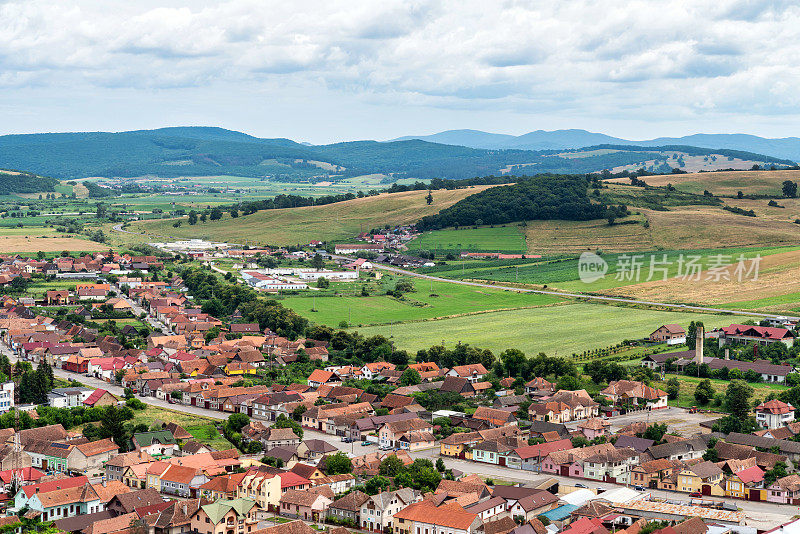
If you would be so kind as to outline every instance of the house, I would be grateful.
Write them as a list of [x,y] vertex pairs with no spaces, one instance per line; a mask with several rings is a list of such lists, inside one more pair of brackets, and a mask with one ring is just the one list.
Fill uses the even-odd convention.
[[661,489],[675,491],[677,483],[677,476],[683,466],[682,462],[665,458],[645,462],[633,467],[631,471],[630,483],[644,488],[655,489]]
[[[237,497],[242,498],[247,498],[255,501],[264,510],[276,511],[279,505],[279,501],[282,493],[282,477],[277,474],[256,470],[246,472],[237,488]],[[300,476],[299,479],[304,480]]]
[[413,504],[394,514],[393,527],[393,534],[423,534],[427,532],[446,532],[454,534],[475,534],[483,526],[479,515],[468,511],[455,501],[449,501],[437,507],[431,500],[424,500]]
[[119,453],[119,447],[110,439],[103,439],[92,442],[76,445],[73,449],[68,458],[69,469],[85,472],[92,471],[99,471],[110,460]]
[[614,405],[622,407],[630,406],[639,408],[658,409],[668,407],[668,394],[662,390],[648,386],[641,382],[628,380],[619,380],[617,381],[612,381],[609,386],[600,392],[602,394],[611,400]]
[[458,393],[460,396],[469,397],[475,396],[476,392],[472,384],[468,379],[460,377],[446,376],[439,389],[439,391],[444,392]]
[[583,459],[584,465],[584,476],[587,478],[606,482],[628,484],[630,480],[631,469],[639,463],[640,453],[630,448],[615,448],[612,450],[601,450],[594,454]]
[[535,403],[530,405],[528,411],[529,417],[531,421],[539,421],[562,424],[571,420],[571,409],[567,404],[559,402],[547,402],[543,403]]
[[288,490],[281,496],[280,500],[279,513],[284,516],[297,518],[309,521],[319,521],[326,517],[328,507],[333,501],[333,499],[321,493],[312,491]]
[[581,422],[577,424],[577,429],[583,433],[588,440],[592,440],[599,437],[608,435],[608,430],[611,425],[609,421],[597,418],[593,418]]
[[360,512],[360,526],[362,530],[373,532],[382,533],[387,529],[391,529],[394,521],[394,516],[399,512],[413,503],[419,502],[422,498],[418,491],[408,488],[402,488],[395,491],[388,491],[372,496],[362,504]]
[[230,532],[251,532],[257,525],[256,513],[259,507],[253,500],[238,498],[233,500],[221,499],[213,503],[201,505],[191,517],[190,522],[192,532],[202,533],[223,534]]
[[173,456],[178,449],[177,443],[171,432],[167,430],[154,431],[135,433],[132,438],[132,443],[137,451],[144,451],[151,455]]
[[483,406],[479,406],[473,414],[472,419],[487,422],[491,428],[517,424],[517,419],[512,412],[496,408],[492,408]]
[[536,377],[525,384],[525,394],[534,394],[540,392],[555,392],[555,384],[544,379],[540,377]]
[[713,462],[708,461],[704,461],[685,468],[680,471],[678,475],[678,485],[677,490],[692,493],[696,492],[712,496],[724,496],[725,492],[723,480],[723,472],[721,468]]
[[500,497],[490,497],[490,498],[466,505],[464,508],[467,512],[477,514],[482,522],[488,521],[493,518],[497,518],[501,516],[507,517],[506,508],[506,501]]
[[515,500],[508,508],[511,516],[516,518],[521,517],[525,523],[546,512],[555,508],[558,506],[558,497],[545,490],[533,490],[532,492]]
[[70,408],[80,406],[90,397],[94,390],[90,388],[79,386],[76,387],[56,388],[47,394],[48,402],[49,406],[57,408]]
[[666,458],[670,460],[677,460],[686,461],[701,458],[707,449],[707,443],[702,437],[699,437],[688,440],[680,441],[653,446],[648,449],[649,454],[655,459]]
[[[431,445],[433,441],[433,424],[423,420],[418,417],[416,418],[389,422],[384,424],[378,432],[379,444],[384,447],[400,447],[415,450],[426,447]],[[423,438],[421,441],[415,438]]]
[[0,413],[4,413],[7,412],[14,407],[15,403],[14,399],[15,399],[14,391],[16,382],[11,381],[0,384]]
[[540,472],[542,459],[551,452],[559,450],[565,450],[573,448],[571,441],[567,438],[540,444],[529,445],[518,448],[514,451],[520,460],[520,468],[527,471]]
[[114,496],[106,505],[106,509],[112,512],[116,515],[121,515],[133,512],[138,508],[146,507],[165,502],[164,499],[154,488],[147,488],[125,493],[121,493]]
[[744,498],[755,501],[764,501],[768,490],[764,489],[763,486],[765,472],[759,466],[753,466],[735,472],[725,478],[724,482],[725,488],[725,495],[729,497]]
[[462,378],[466,378],[470,382],[474,384],[482,381],[487,372],[485,368],[482,364],[478,363],[479,364],[472,364],[457,366],[455,366],[446,373],[446,376]]
[[332,372],[319,369],[315,369],[309,376],[307,380],[308,385],[313,388],[317,388],[324,384],[328,384],[341,383],[339,376]]
[[74,516],[99,512],[104,509],[105,502],[100,497],[94,487],[87,482],[81,485],[34,494],[27,503],[28,508],[33,511],[41,512],[41,520],[50,521]]
[[785,344],[789,347],[793,346],[795,337],[793,332],[785,328],[767,327],[736,324],[731,324],[730,326],[719,329],[719,346],[735,343],[747,345],[753,344],[762,345],[766,345],[776,342],[781,342]]
[[760,427],[767,429],[776,429],[787,425],[795,420],[795,411],[794,406],[775,399],[762,403],[754,409],[756,416],[756,421]]
[[374,362],[367,363],[361,368],[361,372],[364,379],[371,380],[378,376],[381,372],[386,371],[392,371],[396,369],[395,365],[391,363],[382,361]]
[[264,447],[265,452],[277,447],[290,447],[299,445],[301,441],[292,428],[281,428],[271,427],[262,435],[260,440]]
[[[158,474],[160,492],[166,494],[185,498],[197,496],[199,488],[204,484],[210,480],[201,469],[175,464],[168,464],[166,468]],[[148,469],[148,479],[152,474]]]
[[675,344],[686,343],[686,331],[680,325],[674,324],[668,324],[661,326],[650,334],[649,337],[650,341],[660,343]]
[[136,451],[115,455],[105,463],[105,476],[107,480],[112,481],[116,480],[121,481],[125,470],[129,467],[134,465],[147,464],[155,460],[151,455],[143,451]]
[[114,405],[118,404],[118,399],[111,393],[103,389],[95,389],[83,402],[83,404],[88,407],[96,407]]
[[542,462],[542,472],[551,473],[570,477],[585,478],[585,473],[584,461],[588,458],[596,456],[600,454],[608,454],[615,450],[614,444],[606,443],[586,447],[552,451],[546,456]]
[[355,490],[340,498],[332,502],[328,507],[327,516],[339,522],[346,521],[355,526],[361,525],[360,516],[361,507],[370,499],[370,496],[358,490]]
[[767,488],[766,501],[784,504],[791,504],[796,505],[800,504],[800,474],[795,473],[778,479]]

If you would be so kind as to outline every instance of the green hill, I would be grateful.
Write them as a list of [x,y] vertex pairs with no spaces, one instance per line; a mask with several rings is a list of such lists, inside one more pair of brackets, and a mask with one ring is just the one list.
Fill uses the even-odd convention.
[[[0,165],[63,179],[92,177],[130,177],[151,175],[163,177],[228,175],[254,177],[282,181],[332,180],[378,173],[398,178],[465,178],[490,175],[556,173],[567,174],[596,172],[605,169],[644,167],[670,173],[669,155],[660,147],[608,146],[568,151],[490,150],[412,140],[388,142],[362,141],[315,146],[307,146],[284,138],[264,139],[225,129],[209,127],[176,127],[113,133],[103,132],[57,133],[0,136]],[[669,147],[670,153],[678,150],[697,157],[719,153],[719,165],[726,161],[721,157],[734,152],[686,147]],[[733,156],[745,162],[771,163],[788,166],[791,162],[754,154],[736,152]]]
[[13,171],[0,169],[0,195],[5,195],[17,193],[35,193],[40,192],[53,191],[60,182],[56,179],[36,175],[32,173],[17,171]]

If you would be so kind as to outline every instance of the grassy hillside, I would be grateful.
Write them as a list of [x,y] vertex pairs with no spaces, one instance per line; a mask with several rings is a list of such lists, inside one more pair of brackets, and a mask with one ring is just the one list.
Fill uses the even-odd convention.
[[173,228],[174,220],[140,221],[130,225],[129,230],[144,232],[154,236],[168,236],[182,238],[201,238],[242,243],[246,240],[250,243],[277,245],[305,244],[313,240],[340,240],[351,239],[361,232],[389,225],[414,223],[422,216],[434,213],[488,187],[481,186],[449,191],[443,190],[435,192],[433,204],[428,205],[425,199],[428,191],[419,191],[385,194],[322,206],[287,209],[266,210],[233,219],[227,214],[219,221],[198,222],[195,226],[188,225],[185,217],[180,228]]
[[[670,183],[679,190],[701,195],[705,189],[715,195],[736,195],[738,191],[748,194],[769,195],[782,196],[781,185],[784,180],[800,181],[800,170],[782,170],[774,171],[760,170],[758,171],[741,171],[693,173],[688,174],[648,176],[642,178],[648,185],[657,186],[665,186]],[[608,181],[613,183],[629,184],[630,180],[626,178],[617,178]]]

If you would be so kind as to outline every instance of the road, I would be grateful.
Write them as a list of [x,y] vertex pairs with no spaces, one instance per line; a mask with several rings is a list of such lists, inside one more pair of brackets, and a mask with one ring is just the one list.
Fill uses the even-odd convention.
[[423,279],[491,289],[500,289],[525,293],[532,293],[556,296],[578,298],[604,302],[630,304],[662,307],[682,311],[693,311],[757,317],[787,317],[792,320],[800,320],[800,317],[790,317],[781,315],[716,308],[686,305],[633,299],[568,292],[541,290],[477,282],[450,279],[429,275],[376,263],[373,266],[378,269]]

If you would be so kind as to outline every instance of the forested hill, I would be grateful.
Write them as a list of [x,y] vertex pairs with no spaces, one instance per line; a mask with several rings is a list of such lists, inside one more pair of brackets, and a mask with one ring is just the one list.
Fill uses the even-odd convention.
[[60,182],[56,179],[39,176],[31,173],[14,171],[9,171],[0,169],[0,195],[6,195],[16,193],[35,193],[40,192],[53,191],[55,187]]
[[588,194],[589,179],[581,176],[551,175],[533,177],[522,177],[513,185],[493,187],[472,195],[441,211],[435,215],[423,217],[416,226],[420,229],[426,230],[457,226],[496,224],[530,220],[588,220],[606,218],[612,215],[616,218],[627,215],[625,206],[608,206],[590,201]]
[[[177,127],[114,133],[102,132],[62,133],[0,136],[0,167],[22,169],[39,174],[59,178],[160,176],[165,177],[236,175],[283,181],[323,181],[376,173],[385,174],[387,183],[402,178],[435,179],[461,179],[475,176],[543,173],[576,174],[598,172],[604,169],[643,168],[665,172],[683,165],[683,160],[655,147],[595,147],[581,151],[488,150],[413,140],[390,142],[362,141],[310,146],[282,138],[264,139],[221,128],[199,127]],[[762,155],[741,153],[733,156],[754,163],[791,164]],[[700,149],[700,154],[711,155],[719,151]],[[728,166],[727,157],[719,159],[719,165]]]

